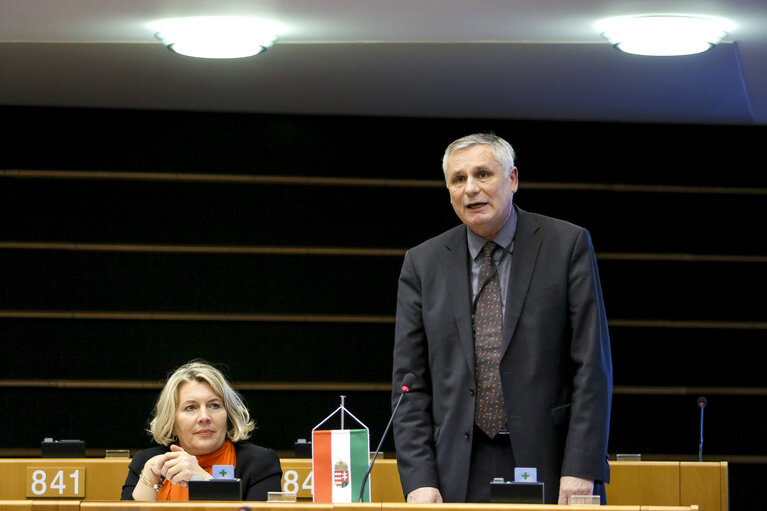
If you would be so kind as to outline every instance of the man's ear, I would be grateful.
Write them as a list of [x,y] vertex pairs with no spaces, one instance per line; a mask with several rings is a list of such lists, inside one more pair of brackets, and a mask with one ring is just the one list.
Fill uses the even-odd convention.
[[509,171],[509,177],[512,182],[512,189],[513,193],[516,193],[518,188],[519,175],[518,170],[516,166],[513,166]]

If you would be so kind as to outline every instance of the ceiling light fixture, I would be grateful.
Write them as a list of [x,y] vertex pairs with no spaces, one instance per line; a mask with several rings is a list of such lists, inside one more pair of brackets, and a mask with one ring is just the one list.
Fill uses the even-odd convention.
[[183,55],[202,58],[225,59],[249,57],[263,52],[275,42],[282,28],[279,24],[266,20],[256,18],[217,16],[174,18],[152,22],[149,26],[156,32],[155,36],[172,51]]
[[641,15],[606,19],[597,23],[596,27],[608,41],[623,52],[642,55],[661,56],[687,55],[704,52],[717,44],[728,34],[733,24],[725,20],[707,17],[680,15]]

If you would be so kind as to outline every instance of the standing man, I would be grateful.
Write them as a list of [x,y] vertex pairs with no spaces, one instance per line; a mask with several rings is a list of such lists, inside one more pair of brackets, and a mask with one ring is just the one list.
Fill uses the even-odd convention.
[[394,421],[394,434],[401,482],[408,502],[489,502],[489,483],[495,476],[513,480],[515,466],[537,468],[538,480],[544,482],[545,502],[566,504],[569,495],[604,494],[604,483],[609,481],[607,446],[612,387],[612,368],[608,331],[596,261],[588,231],[569,223],[524,211],[511,204],[519,182],[510,143],[492,134],[473,134],[454,141],[444,152],[443,169],[452,205],[462,224],[406,252],[399,280],[393,361],[394,398],[398,398],[400,382],[408,372],[416,378]]

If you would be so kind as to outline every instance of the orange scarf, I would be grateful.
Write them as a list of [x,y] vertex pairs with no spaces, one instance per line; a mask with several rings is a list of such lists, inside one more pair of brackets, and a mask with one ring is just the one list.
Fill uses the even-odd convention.
[[[231,465],[236,467],[236,455],[234,447],[230,440],[225,440],[223,446],[215,452],[202,456],[196,456],[199,466],[212,475],[212,469],[213,465]],[[159,501],[189,501],[188,489],[179,485],[173,484],[169,480],[165,480],[157,495]]]

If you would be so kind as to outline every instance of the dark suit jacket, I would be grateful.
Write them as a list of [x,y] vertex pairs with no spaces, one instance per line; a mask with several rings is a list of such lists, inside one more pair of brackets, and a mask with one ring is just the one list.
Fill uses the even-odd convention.
[[[612,367],[607,324],[595,256],[588,231],[569,223],[517,209],[518,219],[504,318],[501,375],[510,438],[517,466],[538,468],[538,480],[544,482],[546,503],[556,503],[560,476],[568,475],[609,482],[607,447],[612,386]],[[466,227],[462,224],[406,252],[399,281],[394,350],[394,400],[400,395],[399,385],[406,373],[414,373],[415,381],[395,417],[394,432],[400,475],[405,495],[417,487],[438,486],[446,502],[462,502],[466,498],[474,419],[474,356],[471,313],[471,294]]]
[[[279,458],[275,451],[246,442],[234,443],[236,458],[236,463],[234,477],[241,479],[243,501],[267,501],[268,491],[281,491],[281,482],[282,472]],[[169,451],[169,447],[159,446],[137,452],[129,465],[129,472],[122,490],[121,500],[133,500],[132,493],[139,480],[140,473],[147,461],[155,456]]]

